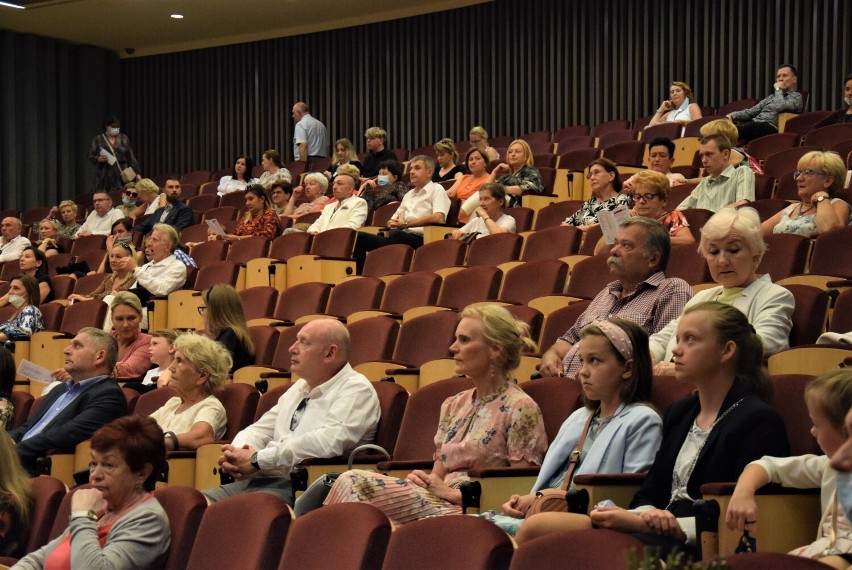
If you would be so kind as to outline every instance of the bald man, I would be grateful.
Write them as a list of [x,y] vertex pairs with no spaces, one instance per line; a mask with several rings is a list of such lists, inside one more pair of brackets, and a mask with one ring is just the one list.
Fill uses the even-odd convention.
[[22,223],[20,219],[12,217],[8,217],[3,219],[0,225],[0,256],[0,263],[20,259],[24,249],[31,245],[30,240],[21,235],[22,229]]
[[275,495],[293,506],[294,496],[289,477],[289,472],[305,458],[326,458],[344,455],[359,445],[373,441],[380,415],[379,401],[376,392],[366,377],[354,371],[348,362],[350,347],[349,333],[343,324],[334,319],[321,319],[308,322],[297,335],[296,342],[289,348],[292,376],[299,379],[281,397],[276,405],[256,422],[240,432],[230,445],[223,445],[219,465],[235,478],[236,482],[206,490],[204,494],[211,503],[243,492],[263,492]]
[[306,102],[297,102],[292,109],[292,116],[295,123],[294,132],[294,160],[305,161],[309,164],[317,159],[326,157],[328,153],[329,141],[328,132],[324,124],[312,116]]
[[344,173],[335,176],[332,186],[333,196],[338,201],[326,205],[323,209],[319,218],[312,223],[307,232],[314,235],[327,230],[337,228],[349,228],[356,230],[364,225],[368,212],[368,205],[364,199],[354,195],[358,181],[354,176]]

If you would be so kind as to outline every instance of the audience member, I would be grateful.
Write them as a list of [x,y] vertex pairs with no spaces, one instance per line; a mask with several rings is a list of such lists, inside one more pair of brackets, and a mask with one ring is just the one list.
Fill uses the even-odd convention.
[[820,121],[814,125],[814,129],[819,128],[833,124],[843,124],[852,123],[852,73],[845,78],[844,93],[843,99],[845,107],[830,115]]
[[134,270],[135,284],[131,286],[132,292],[138,296],[144,305],[151,296],[165,296],[182,287],[186,281],[187,271],[187,266],[175,257],[175,251],[179,243],[178,235],[173,226],[165,224],[155,224],[146,244],[146,253],[150,261]]
[[292,376],[298,379],[281,397],[276,405],[256,422],[240,432],[231,444],[222,446],[223,455],[218,459],[222,469],[235,477],[236,482],[203,491],[210,502],[244,492],[264,492],[273,494],[292,505],[294,498],[289,476],[290,469],[305,458],[337,457],[364,443],[372,442],[380,416],[380,407],[376,392],[364,376],[354,371],[348,363],[350,342],[349,334],[344,325],[337,320],[321,319],[308,322],[298,334],[296,342],[290,347]]
[[92,188],[96,192],[103,192],[107,193],[121,189],[123,185],[123,171],[128,168],[132,168],[134,181],[141,179],[140,168],[129,142],[127,135],[120,133],[120,120],[114,116],[108,116],[104,121],[102,127],[104,132],[94,138],[89,152],[87,156],[89,160],[96,168],[95,176]]
[[516,233],[516,222],[514,218],[504,212],[506,197],[504,188],[499,183],[485,183],[479,189],[479,205],[474,213],[474,217],[461,228],[452,232],[452,237],[456,239],[476,239],[498,233]]
[[151,336],[140,331],[143,316],[142,306],[137,296],[128,291],[123,291],[116,294],[110,304],[112,329],[111,335],[116,339],[118,347],[117,361],[111,376],[119,380],[142,378],[151,366],[150,357],[150,346]]
[[319,218],[310,225],[306,231],[313,235],[333,228],[349,228],[355,230],[363,226],[368,214],[368,205],[364,199],[355,195],[355,190],[359,180],[355,177],[342,173],[334,177],[332,184],[333,197],[337,200],[323,209]]
[[[734,123],[727,119],[717,119],[702,125],[699,131],[700,137],[704,137],[716,134],[720,134],[726,136],[732,144],[730,155],[729,164],[735,168],[742,166],[752,167],[755,172],[762,172],[762,170],[756,170],[753,165],[759,166],[758,161],[749,156],[743,148],[734,146],[739,139],[739,132]],[[687,182],[697,183],[702,179],[696,178]]]
[[[761,340],[764,353],[766,357],[789,347],[789,335],[792,328],[792,316],[795,305],[794,295],[787,289],[772,283],[769,273],[758,277],[756,271],[766,251],[766,246],[762,239],[758,214],[751,208],[722,208],[702,227],[699,251],[705,258],[712,277],[719,286],[701,290],[687,303],[686,308],[708,301],[716,301],[730,305],[743,312]],[[650,337],[651,354],[656,364],[655,374],[672,374],[677,366],[674,360],[675,334],[680,316]]]
[[174,227],[179,232],[194,224],[194,217],[192,209],[180,200],[181,192],[180,181],[176,178],[170,178],[166,180],[164,193],[160,196],[160,206],[153,214],[140,224],[136,225],[133,229],[147,235],[157,224],[167,224]]
[[263,153],[261,163],[264,170],[258,182],[265,190],[270,188],[277,183],[292,183],[292,176],[288,169],[284,168],[278,151],[274,149],[270,149]]
[[200,310],[203,314],[205,330],[210,337],[222,345],[231,355],[232,365],[230,372],[240,368],[254,364],[255,349],[248,328],[241,299],[234,287],[227,284],[219,284],[207,289],[202,292],[202,300],[204,304]]
[[113,296],[122,291],[128,291],[135,280],[134,271],[137,265],[133,246],[128,243],[120,241],[109,250],[109,261],[111,272],[105,280],[89,294],[72,294],[67,297],[70,302],[83,301],[93,299],[105,300],[106,296]]
[[12,217],[8,217],[3,219],[0,225],[0,257],[0,263],[17,260],[20,258],[22,253],[25,248],[31,246],[30,240],[21,235],[23,227],[20,219]]
[[774,92],[749,109],[730,113],[726,116],[737,125],[741,141],[748,142],[765,135],[778,133],[778,118],[780,113],[785,112],[800,113],[804,102],[801,94],[796,91],[798,73],[796,67],[790,64],[782,64],[776,72],[776,81],[773,86]]
[[[298,218],[309,213],[321,212],[325,204],[329,201],[329,197],[325,195],[329,181],[326,177],[319,173],[311,172],[304,177],[304,185],[295,187],[284,211],[284,215],[290,217],[296,225],[293,227],[303,232],[310,225],[303,222],[298,222]],[[296,206],[303,196],[307,201]],[[299,227],[300,224],[306,224],[302,227]]]
[[366,201],[369,209],[374,210],[392,202],[400,202],[409,190],[408,185],[402,180],[404,168],[396,159],[382,162],[379,166],[379,172],[378,177],[364,181],[359,190],[358,195]]
[[552,531],[595,527],[630,533],[646,543],[669,551],[676,547],[693,556],[697,555],[694,502],[701,497],[700,488],[704,483],[735,480],[750,462],[765,455],[783,457],[790,454],[785,427],[780,416],[763,401],[772,387],[763,364],[761,342],[742,313],[727,304],[709,302],[692,306],[680,321],[677,334],[679,341],[675,348],[678,365],[675,372],[677,379],[695,387],[698,392],[671,405],[665,415],[663,441],[653,464],[628,510],[615,506],[594,506],[589,516],[564,513],[543,513],[532,516],[522,527],[517,540],[523,542]]
[[364,134],[368,151],[360,170],[362,178],[371,178],[377,175],[381,163],[388,160],[397,160],[395,154],[391,151],[385,148],[387,141],[387,134],[385,130],[378,126],[374,126],[367,129]]
[[621,177],[616,165],[611,161],[605,158],[599,158],[590,163],[587,176],[592,193],[591,197],[583,204],[577,212],[565,219],[562,224],[576,227],[585,232],[591,227],[599,223],[597,215],[601,211],[611,211],[622,205],[629,207],[630,203],[630,196],[621,192],[622,182]]
[[92,235],[108,235],[114,222],[124,217],[124,215],[122,211],[113,207],[112,199],[107,192],[95,192],[93,195],[93,211],[89,214],[84,222],[78,230],[76,236],[80,237]]
[[28,340],[32,334],[44,329],[42,315],[39,309],[40,299],[40,292],[38,283],[35,278],[28,275],[19,274],[11,278],[9,293],[5,296],[10,304],[14,306],[16,310],[8,320],[0,325],[0,342],[19,340]]
[[731,142],[726,136],[718,134],[701,137],[700,142],[700,156],[707,175],[689,195],[677,206],[677,210],[692,209],[707,209],[715,212],[725,206],[738,206],[755,200],[755,181],[754,172],[749,168],[735,168],[730,165]]
[[153,215],[160,206],[159,199],[160,190],[156,183],[147,178],[144,178],[136,183],[136,189],[141,203],[137,207],[129,217],[137,219],[145,215]]
[[621,222],[608,262],[610,273],[615,279],[600,292],[574,324],[560,339],[542,355],[540,371],[543,376],[566,376],[573,379],[580,366],[577,344],[582,330],[593,321],[610,318],[619,318],[633,321],[649,334],[657,332],[680,314],[693,293],[691,287],[680,278],[666,278],[665,273],[670,251],[670,239],[667,230],[657,221],[642,217],[630,217]]
[[171,373],[169,385],[178,395],[168,400],[165,404],[150,415],[164,432],[166,450],[193,450],[222,438],[228,425],[225,408],[213,392],[228,380],[232,362],[230,354],[218,343],[205,336],[191,333],[185,333],[178,336],[174,343],[174,358],[169,368]]
[[672,81],[670,88],[670,98],[663,101],[651,120],[648,127],[668,122],[676,122],[683,125],[693,120],[702,118],[702,113],[700,107],[695,103],[692,91],[688,84],[678,81]]
[[24,466],[32,475],[35,471],[36,461],[50,450],[73,451],[77,444],[91,437],[98,427],[127,414],[127,401],[120,387],[107,376],[114,369],[117,358],[118,348],[113,337],[99,328],[83,327],[64,350],[65,358],[64,368],[54,371],[53,377],[63,383],[46,394],[43,404],[20,426],[8,432],[16,443],[18,452]]
[[278,215],[272,210],[270,201],[264,188],[258,184],[252,184],[247,187],[245,194],[246,213],[237,223],[232,234],[221,236],[225,240],[231,242],[253,237],[264,237],[270,240],[274,239],[278,234],[280,229],[280,223]]
[[[3,467],[0,471],[0,557],[20,555],[26,537],[30,531],[30,514],[32,507],[32,494],[29,476],[23,468],[16,452],[14,442],[5,435],[5,429],[0,429],[0,462]],[[0,407],[0,428],[4,425],[2,407]],[[2,405],[2,395],[0,395],[0,406]],[[0,351],[8,352],[4,347]]]
[[49,217],[60,220],[59,235],[69,239],[75,239],[78,231],[81,226],[77,223],[76,219],[78,210],[78,205],[73,200],[65,200],[60,202],[58,206],[51,208]]
[[45,218],[38,224],[38,240],[33,242],[33,245],[37,246],[40,251],[42,251],[47,258],[52,257],[60,253],[65,253],[63,245],[58,241],[60,236],[60,221],[50,218]]
[[469,132],[469,142],[473,148],[474,147],[484,151],[487,158],[486,163],[500,159],[500,155],[493,147],[489,146],[488,133],[482,126],[473,126]]
[[478,191],[483,184],[489,181],[490,176],[487,171],[488,161],[488,156],[486,152],[476,147],[471,147],[467,152],[465,162],[467,173],[457,180],[447,192],[448,197],[457,198],[463,202],[459,216],[460,221],[467,221],[468,217],[478,208]]
[[443,182],[451,180],[459,181],[465,172],[463,167],[457,164],[459,156],[454,143],[452,139],[444,138],[433,146],[436,153],[437,164],[432,177],[432,182]]
[[309,165],[317,159],[324,158],[328,155],[329,138],[327,129],[324,124],[312,116],[307,104],[303,102],[297,102],[292,109],[292,117],[295,123],[294,130],[294,160],[305,162]]
[[657,411],[648,403],[652,377],[651,362],[647,347],[647,334],[637,325],[629,321],[615,319],[599,321],[585,328],[581,334],[580,353],[583,364],[577,376],[582,382],[584,406],[574,412],[566,419],[548,450],[537,478],[529,495],[513,495],[503,506],[503,516],[492,517],[499,526],[514,536],[536,499],[538,492],[547,489],[573,490],[573,476],[600,473],[636,473],[648,471],[662,440],[662,421]]
[[166,462],[162,431],[152,419],[133,415],[115,420],[97,430],[92,437],[89,476],[90,488],[76,490],[71,499],[71,514],[68,529],[60,536],[18,562],[15,567],[27,570],[62,568],[135,568],[141,570],[163,568],[170,543],[170,528],[168,515],[151,492]]
[[848,520],[852,520],[852,407],[846,412],[844,423],[845,438],[837,450],[832,456],[830,462],[830,467],[836,471],[836,493],[839,504]]
[[[820,488],[822,514],[815,542],[791,551],[792,555],[816,559],[832,568],[848,568],[848,557],[852,552],[852,524],[837,508],[835,472],[829,463],[847,437],[844,428],[844,417],[852,405],[852,370],[837,370],[822,375],[809,383],[805,390],[805,402],[813,425],[811,432],[824,454],[789,457],[773,457],[768,455],[750,463],[740,475],[725,514],[725,522],[729,529],[750,532],[756,532],[760,513],[755,500],[755,493],[770,482],[790,488]],[[764,527],[772,523],[764,519]]]
[[270,195],[271,209],[279,216],[285,215],[289,201],[292,195],[293,189],[291,185],[287,183],[280,183],[273,185],[270,191]]
[[498,165],[491,172],[488,182],[498,182],[504,186],[506,193],[510,196],[508,206],[520,205],[521,195],[525,193],[535,193],[540,194],[545,191],[539,170],[533,164],[533,155],[528,143],[520,138],[510,144],[507,150],[506,162]]
[[792,233],[814,238],[828,231],[845,227],[850,223],[850,204],[842,198],[831,197],[844,188],[847,175],[847,170],[841,157],[836,152],[810,151],[800,158],[794,176],[801,201],[789,205],[761,224],[764,235],[775,233]]
[[135,182],[129,182],[124,187],[122,193],[122,201],[116,208],[120,210],[124,216],[131,216],[137,208],[138,191],[137,191]]
[[151,333],[150,354],[150,359],[153,366],[146,374],[142,381],[142,385],[147,386],[140,393],[170,385],[171,373],[169,369],[174,359],[175,350],[174,343],[178,335],[178,331],[171,329],[157,329]]
[[362,166],[357,156],[353,143],[347,138],[341,138],[336,141],[335,146],[335,153],[328,169],[324,174],[330,179],[341,165],[349,164],[355,166],[360,170]]
[[462,495],[457,485],[467,479],[467,470],[478,467],[519,466],[539,465],[548,445],[541,413],[537,404],[518,387],[511,374],[518,367],[522,350],[534,347],[525,324],[517,322],[507,310],[495,305],[468,306],[461,314],[454,342],[450,348],[456,364],[456,373],[471,378],[475,387],[448,398],[442,405],[435,443],[434,464],[430,472],[415,469],[403,480],[370,471],[354,470],[340,474],[324,503],[367,502],[382,510],[396,527],[426,517],[461,514]]
[[[16,377],[16,367],[13,354],[4,346],[0,346],[0,433],[2,433],[7,429],[13,428],[12,421],[14,417],[14,406],[12,400],[12,393]],[[0,483],[0,501],[2,501],[2,490],[4,487]],[[0,519],[2,519],[2,512],[0,509]],[[0,539],[0,544],[2,544],[2,539]]]
[[218,195],[221,196],[232,192],[245,190],[247,186],[259,182],[251,176],[254,165],[252,158],[245,155],[239,155],[236,160],[229,175],[223,176],[220,180],[217,190]]
[[391,234],[387,237],[360,232],[357,237],[353,256],[356,261],[358,273],[361,271],[367,252],[386,245],[401,243],[407,244],[416,249],[423,244],[423,226],[444,223],[450,207],[450,201],[444,189],[438,184],[430,181],[434,167],[432,160],[426,156],[420,155],[412,158],[409,164],[409,179],[414,188],[405,195],[399,207],[388,223]]
[[[55,299],[52,280],[48,273],[48,263],[46,255],[40,250],[30,245],[24,249],[19,260],[19,267],[22,274],[35,278],[38,284],[39,296],[39,304],[49,303]],[[0,299],[0,306],[5,305],[4,298],[8,302],[7,295]]]
[[[679,185],[688,182],[682,174],[670,171],[674,160],[675,145],[671,140],[661,137],[652,140],[648,145],[648,152],[649,170],[655,171],[665,175],[669,182],[670,186]],[[627,193],[632,194],[637,173],[633,175],[625,181],[622,186],[622,191]]]

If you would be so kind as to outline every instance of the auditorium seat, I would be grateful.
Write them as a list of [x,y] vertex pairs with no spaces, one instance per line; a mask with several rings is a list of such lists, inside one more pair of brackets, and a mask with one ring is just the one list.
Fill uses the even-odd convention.
[[511,570],[536,570],[551,567],[556,560],[563,570],[585,570],[591,568],[602,568],[613,569],[626,568],[627,552],[634,551],[637,558],[641,560],[645,545],[634,536],[616,531],[595,528],[575,531],[561,531],[548,534],[526,542],[519,547],[515,553],[510,566]]
[[[105,248],[106,235],[89,235],[87,236],[80,236],[75,239],[71,248],[70,252],[72,256],[80,256],[91,251],[98,251],[103,255]],[[95,266],[93,270],[98,269]]]
[[286,287],[287,283],[286,261],[295,256],[309,253],[313,236],[304,232],[295,232],[277,237],[270,242],[268,257],[257,258],[249,261],[246,265],[246,286],[272,286],[282,292]]
[[164,565],[164,570],[182,570],[186,568],[202,517],[207,507],[206,499],[198,490],[184,486],[167,486],[155,490],[153,494],[160,503],[165,511],[169,521],[171,541],[167,558]]
[[32,492],[32,503],[30,512],[29,529],[24,542],[24,553],[30,553],[44,546],[50,539],[50,533],[61,503],[67,492],[65,485],[58,479],[48,476],[43,476],[29,479]]
[[720,106],[716,114],[721,118],[733,112],[747,109],[752,107],[758,103],[758,100],[753,98],[742,98],[744,99],[735,100]]
[[803,146],[814,146],[821,150],[826,151],[837,143],[845,141],[852,140],[852,125],[841,123],[818,128],[810,131],[803,136],[802,143]]
[[577,254],[583,235],[582,231],[572,226],[555,225],[550,227],[531,232],[527,234],[521,256],[521,261],[527,262],[542,259],[556,259]]
[[582,207],[583,203],[581,200],[564,200],[552,204],[542,209],[537,212],[534,226],[536,231],[560,225],[564,220],[572,215]]
[[605,149],[617,143],[635,141],[636,139],[636,133],[630,130],[611,130],[599,135],[598,133],[597,148],[601,149]]
[[845,333],[852,332],[852,289],[847,289],[841,292],[836,299],[829,323],[828,327],[828,331],[838,333]]
[[218,194],[204,194],[188,198],[185,202],[192,210],[199,212],[206,212],[218,206],[219,200]]
[[590,133],[590,128],[586,125],[574,125],[561,128],[554,132],[553,141],[558,141],[568,136],[588,136]]
[[770,176],[778,180],[784,175],[791,173],[797,169],[797,164],[800,158],[807,153],[819,149],[818,147],[806,145],[779,151],[770,155],[763,161],[763,170],[765,175]]
[[428,243],[422,246],[415,251],[412,263],[410,268],[410,272],[436,272],[441,269],[459,266],[463,265],[463,263],[467,248],[467,244],[459,240],[451,239],[445,239]]
[[232,206],[218,206],[207,209],[201,211],[203,215],[202,218],[204,221],[216,219],[228,233],[227,222],[237,220],[239,209]]
[[254,348],[255,354],[253,364],[257,366],[268,366],[272,364],[280,333],[275,327],[267,325],[260,325],[258,326],[250,326],[248,329]]
[[465,266],[469,267],[478,266],[497,266],[501,264],[519,259],[524,239],[516,233],[498,233],[477,238],[469,245],[465,262]]
[[74,294],[83,295],[89,295],[103,283],[109,275],[105,273],[95,273],[95,274],[83,276],[75,280],[73,291]]
[[531,208],[529,208],[518,206],[518,207],[505,208],[504,213],[514,218],[516,225],[516,233],[520,234],[524,232],[529,231],[532,227],[532,223],[535,213]]
[[219,207],[232,207],[238,210],[245,206],[245,191],[237,190],[226,194],[221,197],[218,204]]
[[19,390],[12,390],[10,399],[14,408],[14,414],[11,419],[11,423],[6,427],[10,430],[19,426],[27,419],[32,408],[35,399],[32,393]]
[[712,283],[712,277],[707,263],[703,256],[697,252],[697,248],[695,244],[682,244],[671,246],[670,255],[665,273],[668,278],[681,278],[689,284],[693,286],[705,283]]
[[767,246],[767,250],[757,270],[758,274],[768,273],[774,282],[805,272],[806,265],[812,242],[806,237],[796,234],[770,234],[762,236]]
[[601,136],[611,132],[625,131],[629,131],[630,127],[630,121],[626,120],[616,119],[596,124],[592,133],[595,137],[600,138]]
[[279,293],[277,289],[267,286],[257,286],[244,289],[238,293],[243,307],[246,320],[272,316],[278,299]]
[[602,227],[598,224],[590,226],[583,234],[583,238],[578,253],[580,255],[593,256],[598,243],[603,236]]
[[350,314],[347,320],[351,322],[380,314],[385,314],[397,318],[401,318],[405,312],[412,308],[435,304],[441,287],[442,278],[436,273],[423,271],[419,272],[411,272],[402,275],[391,281],[386,285],[378,311],[360,311]]
[[649,127],[644,128],[644,130],[639,131],[640,136],[643,143],[647,144],[654,139],[662,137],[670,140],[674,140],[680,138],[683,127],[679,123],[671,122],[665,122]]
[[[594,138],[588,135],[570,135],[554,141],[557,145],[556,150],[560,156],[572,150],[584,148],[590,148],[594,147]],[[561,157],[559,163],[559,168],[563,168]]]
[[329,284],[317,282],[308,282],[286,288],[279,296],[273,315],[258,319],[253,319],[248,323],[253,326],[260,325],[271,325],[279,328],[291,326],[299,319],[305,315],[324,314],[332,288]]
[[369,225],[381,228],[386,228],[389,221],[399,208],[400,206],[400,202],[391,202],[373,210]]
[[684,126],[683,137],[701,137],[700,130],[705,124],[725,117],[718,112],[714,115],[706,115],[701,118],[690,121]]
[[497,299],[503,275],[502,271],[495,266],[483,265],[478,265],[447,275],[443,280],[436,304],[440,306],[460,310],[473,303]]
[[410,246],[406,244],[395,244],[384,246],[378,249],[368,252],[365,261],[362,276],[369,277],[384,277],[390,275],[408,272],[411,265],[414,254],[414,249]]
[[808,273],[804,275],[795,275],[783,280],[778,284],[802,283],[825,288],[833,281],[852,278],[852,249],[847,245],[852,242],[852,226],[844,228],[830,231],[820,235],[814,240],[809,263]]
[[211,263],[224,260],[226,259],[229,246],[229,242],[224,240],[215,240],[211,241],[203,241],[191,249],[191,255],[197,266],[202,268]]
[[642,165],[645,153],[646,143],[641,141],[629,140],[625,140],[602,146],[603,152],[603,157],[611,161],[620,166],[633,166],[638,167]]
[[571,328],[586,309],[591,301],[586,299],[565,306],[554,310],[545,316],[544,325],[540,336],[539,349],[539,353],[543,354],[546,351],[563,335]]
[[545,259],[525,263],[509,270],[505,275],[499,298],[500,301],[516,304],[525,304],[532,299],[543,296],[560,294],[564,291],[566,278],[568,273],[568,265],[560,260]]
[[399,321],[387,316],[382,315],[363,319],[353,322],[347,323],[346,327],[350,334],[351,342],[349,363],[354,367],[366,362],[388,360],[392,358],[400,327]]
[[792,317],[793,326],[790,335],[790,347],[814,344],[825,329],[828,318],[828,314],[831,301],[831,297],[826,290],[809,285],[795,284],[786,284],[783,286],[792,293],[795,299],[795,306]]
[[785,132],[767,135],[757,138],[749,142],[746,149],[749,155],[762,162],[769,156],[783,150],[790,149],[798,146],[801,141],[801,135],[793,132]]

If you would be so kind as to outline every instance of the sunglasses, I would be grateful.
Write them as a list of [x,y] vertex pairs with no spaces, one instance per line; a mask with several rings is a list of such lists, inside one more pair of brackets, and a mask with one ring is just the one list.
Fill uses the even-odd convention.
[[136,198],[137,196],[138,198],[138,192],[128,191],[124,191],[124,194],[130,197]]

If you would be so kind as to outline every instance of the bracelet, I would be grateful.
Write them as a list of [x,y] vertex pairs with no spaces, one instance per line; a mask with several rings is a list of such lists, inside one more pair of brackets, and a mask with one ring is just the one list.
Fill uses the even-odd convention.
[[174,449],[175,451],[179,450],[180,447],[178,439],[176,435],[173,431],[169,431],[164,433],[164,436],[167,436],[172,438],[174,445]]

